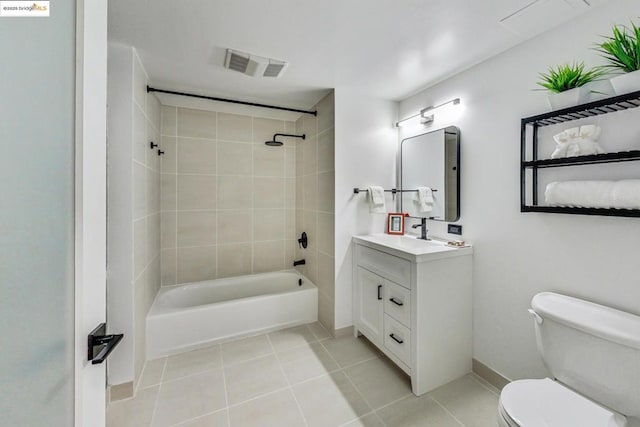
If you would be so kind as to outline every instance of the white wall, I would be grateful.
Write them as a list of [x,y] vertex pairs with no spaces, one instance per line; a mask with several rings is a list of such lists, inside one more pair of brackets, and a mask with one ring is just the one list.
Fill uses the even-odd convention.
[[146,314],[160,286],[160,163],[157,149],[151,151],[149,141],[160,142],[160,106],[155,96],[145,93],[148,77],[133,47],[110,42],[108,50],[108,106],[107,110],[108,134],[108,160],[107,279],[107,307],[109,330],[125,334],[122,342],[110,357],[108,368],[108,381],[111,386],[136,381],[140,376],[145,358],[145,326]]
[[[640,314],[640,267],[637,244],[640,240],[640,220],[633,218],[615,218],[519,212],[519,135],[521,118],[548,110],[545,92],[533,92],[538,74],[549,66],[576,60],[584,60],[588,66],[602,63],[592,48],[599,35],[609,33],[612,23],[626,24],[640,15],[640,3],[630,0],[614,1],[556,29],[538,37],[401,102],[400,117],[407,116],[425,106],[461,96],[463,108],[461,118],[451,121],[461,129],[462,162],[461,169],[461,221],[464,226],[464,239],[474,242],[474,357],[511,379],[547,374],[537,354],[532,322],[526,311],[534,294],[541,291],[554,291],[584,298]],[[610,127],[601,139],[603,144],[612,143],[626,132],[626,143],[640,144],[640,129],[637,125],[638,111],[634,111],[636,122],[629,121],[618,129]],[[447,237],[445,223],[430,221],[428,226],[434,234]],[[605,125],[610,118],[600,117],[592,121]],[[433,125],[432,130],[450,124],[442,121]],[[635,138],[629,138],[629,127],[634,128]]]
[[[352,325],[352,262],[351,235],[384,232],[386,221],[386,215],[369,213],[366,193],[353,194],[353,187],[365,188],[370,185],[378,185],[388,188],[395,187],[397,132],[394,124],[397,119],[397,103],[372,97],[346,88],[335,88],[335,269],[336,273],[335,306],[335,328],[340,329]],[[395,206],[391,199],[390,193],[387,193],[387,209]]]

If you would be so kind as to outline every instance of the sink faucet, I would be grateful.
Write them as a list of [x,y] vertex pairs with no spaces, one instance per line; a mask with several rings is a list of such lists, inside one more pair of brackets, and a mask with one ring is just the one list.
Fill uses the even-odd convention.
[[416,224],[412,225],[412,228],[416,228],[421,227],[421,236],[416,238],[426,240],[432,240],[427,237],[428,228],[427,230],[426,223],[426,218],[423,217],[420,224]]

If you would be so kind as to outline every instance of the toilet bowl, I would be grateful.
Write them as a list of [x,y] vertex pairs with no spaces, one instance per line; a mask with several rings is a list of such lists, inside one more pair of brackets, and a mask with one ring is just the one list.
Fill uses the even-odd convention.
[[504,387],[500,396],[497,418],[499,427],[626,427],[628,423],[627,417],[640,417],[640,316],[635,315],[567,296],[546,292],[535,295],[530,312],[534,318],[537,348],[553,378],[516,380]]
[[514,381],[505,387],[500,395],[498,421],[500,427],[623,427],[627,425],[625,417],[613,411],[595,403],[555,381],[545,377],[545,379],[525,380]]

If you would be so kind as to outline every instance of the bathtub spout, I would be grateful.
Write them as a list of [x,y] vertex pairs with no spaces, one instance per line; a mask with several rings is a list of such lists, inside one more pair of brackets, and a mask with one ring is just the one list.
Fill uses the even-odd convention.
[[305,265],[305,259],[300,259],[302,260],[294,260],[293,265],[294,267],[300,265]]

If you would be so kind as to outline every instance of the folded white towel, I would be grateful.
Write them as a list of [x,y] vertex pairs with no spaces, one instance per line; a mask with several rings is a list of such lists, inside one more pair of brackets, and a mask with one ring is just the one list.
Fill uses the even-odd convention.
[[377,186],[370,186],[368,189],[369,199],[370,213],[386,213],[385,198],[384,191],[383,187]]
[[616,182],[611,197],[614,208],[623,209],[640,209],[640,180],[622,180]]
[[557,145],[555,150],[551,155],[552,159],[559,158],[605,153],[598,143],[596,142],[599,138],[601,131],[600,127],[596,125],[584,125],[580,127],[569,128],[553,137]]
[[424,203],[433,204],[434,202],[432,190],[431,188],[422,186],[418,186],[420,187],[417,187],[417,194],[418,200],[420,203]]
[[553,182],[547,185],[545,192],[545,199],[548,206],[603,208],[632,209],[640,209],[640,180],[622,180],[620,181],[579,181]]
[[428,187],[421,186],[417,188],[416,196],[414,198],[414,202],[416,203],[417,209],[419,213],[428,213],[432,211],[434,202],[432,189]]

